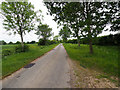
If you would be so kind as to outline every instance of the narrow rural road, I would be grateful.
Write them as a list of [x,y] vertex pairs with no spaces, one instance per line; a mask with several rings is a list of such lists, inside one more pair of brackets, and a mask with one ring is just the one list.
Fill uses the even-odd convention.
[[49,52],[43,56],[34,61],[30,64],[26,66],[20,70],[16,72],[10,76],[4,79],[3,79],[2,83],[2,87],[5,88],[70,88],[70,69],[69,64],[67,60],[67,54],[62,44],[59,44],[59,45]]

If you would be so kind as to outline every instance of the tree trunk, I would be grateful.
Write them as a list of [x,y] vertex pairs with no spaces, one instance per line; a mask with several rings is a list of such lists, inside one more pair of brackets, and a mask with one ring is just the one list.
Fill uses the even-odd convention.
[[90,54],[93,54],[93,49],[92,44],[92,40],[90,38],[89,42]]
[[80,39],[78,38],[77,39],[79,48],[80,46]]
[[46,37],[43,37],[44,43],[44,45],[46,45],[46,41],[47,41]]
[[67,38],[65,38],[65,43],[67,43]]
[[63,38],[63,42],[67,43],[67,38]]
[[21,39],[22,51],[24,51],[24,47],[23,38],[22,30],[20,33]]

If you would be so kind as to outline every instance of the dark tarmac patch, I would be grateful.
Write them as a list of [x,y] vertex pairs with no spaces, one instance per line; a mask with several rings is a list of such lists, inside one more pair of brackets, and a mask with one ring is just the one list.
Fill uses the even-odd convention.
[[21,77],[19,76],[15,77],[17,78]]
[[35,63],[31,63],[23,67],[26,68],[31,68],[34,64],[35,66]]

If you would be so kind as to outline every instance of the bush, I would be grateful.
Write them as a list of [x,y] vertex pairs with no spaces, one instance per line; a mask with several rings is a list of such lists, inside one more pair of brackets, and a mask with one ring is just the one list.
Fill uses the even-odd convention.
[[0,45],[6,45],[7,44],[3,39],[1,42],[0,40]]
[[[119,47],[120,43],[120,34],[119,33],[117,34],[113,34],[115,35],[109,34],[111,35],[104,36],[93,38],[92,43],[94,45],[102,45],[100,46],[104,45],[102,46],[109,45],[107,46],[111,45],[110,46],[114,45],[118,45]],[[80,43],[83,44],[89,44],[89,39],[87,38],[81,38]],[[73,40],[68,40],[68,43],[74,43]]]
[[9,50],[3,50],[2,53],[2,57],[7,56],[12,54],[13,53]]
[[76,44],[77,43],[77,39],[72,39],[71,41],[71,39],[66,42],[69,43]]
[[8,44],[13,44],[13,42],[9,42]]
[[55,44],[57,42],[54,40],[47,40],[46,42],[46,46],[47,45]]
[[28,45],[24,44],[24,48],[23,50],[21,45],[19,45],[15,47],[15,53],[25,52],[29,50],[29,49]]
[[43,39],[39,39],[38,45],[45,45],[45,41]]
[[120,45],[120,34],[114,34],[116,35],[109,34],[111,35],[99,37],[97,45]]
[[15,44],[21,44],[18,40]]
[[55,40],[46,40],[46,41],[42,39],[39,39],[38,45],[49,45],[57,43],[56,42]]
[[31,42],[28,43],[30,44],[35,44],[36,42],[35,41],[31,41]]

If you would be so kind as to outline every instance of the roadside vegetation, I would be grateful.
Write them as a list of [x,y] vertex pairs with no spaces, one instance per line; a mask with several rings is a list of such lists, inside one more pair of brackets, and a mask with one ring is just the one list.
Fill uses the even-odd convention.
[[91,68],[95,70],[98,70],[104,72],[108,75],[111,75],[118,76],[118,55],[119,57],[118,47],[116,46],[101,46],[93,45],[94,50],[94,54],[91,55],[89,52],[89,46],[84,44],[81,44],[81,48],[80,46],[79,48],[77,44],[63,44],[67,52],[71,59],[79,61],[81,66],[85,68]]
[[[56,46],[57,46],[57,44],[53,44],[48,46],[39,46],[36,44],[32,44],[30,45],[29,43],[28,47],[29,45],[29,51],[18,53],[13,53],[12,55],[6,56],[2,58],[2,77],[4,77],[11,74],[12,73],[16,71],[29,63],[35,59],[41,56],[52,49]],[[16,46],[17,45],[3,45],[3,49],[1,50],[8,49],[13,51]]]

